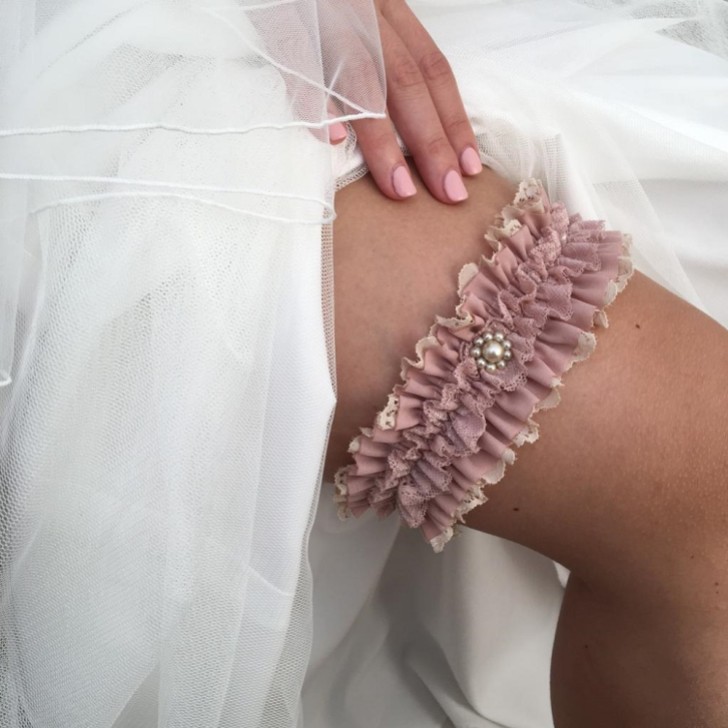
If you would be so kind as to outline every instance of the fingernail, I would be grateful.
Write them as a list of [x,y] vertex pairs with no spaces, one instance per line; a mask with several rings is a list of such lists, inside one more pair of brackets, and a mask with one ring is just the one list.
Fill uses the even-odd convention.
[[482,171],[483,166],[476,150],[471,147],[467,147],[462,153],[460,159],[461,166],[464,172],[469,175],[476,175]]
[[402,198],[406,198],[411,197],[416,194],[416,188],[406,165],[399,165],[394,171],[392,175],[393,186],[398,196]]
[[451,169],[444,178],[444,190],[447,197],[453,202],[461,202],[468,198],[468,194],[464,184],[460,175],[457,171]]
[[337,122],[329,126],[329,138],[331,142],[336,143],[343,141],[348,135],[346,127],[343,123]]

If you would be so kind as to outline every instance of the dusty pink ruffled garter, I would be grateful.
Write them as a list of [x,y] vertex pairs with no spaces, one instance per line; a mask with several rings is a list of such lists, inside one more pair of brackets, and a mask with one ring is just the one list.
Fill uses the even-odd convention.
[[534,412],[558,405],[562,375],[576,362],[586,359],[596,346],[592,327],[609,325],[604,309],[626,285],[632,272],[628,235],[604,229],[603,221],[582,220],[579,215],[570,216],[562,203],[551,204],[539,180],[523,181],[512,204],[507,206],[485,237],[496,253],[462,268],[459,278],[460,301],[454,318],[437,318],[428,335],[416,344],[417,361],[403,359],[401,377],[372,428],[364,428],[348,447],[354,462],[338,470],[335,480],[340,517],[359,516],[370,507],[382,518],[397,509],[406,525],[418,528],[438,553],[454,534],[456,525],[469,510],[486,501],[482,488],[503,478],[505,465],[515,462],[513,447],[538,439],[538,425],[532,419]]

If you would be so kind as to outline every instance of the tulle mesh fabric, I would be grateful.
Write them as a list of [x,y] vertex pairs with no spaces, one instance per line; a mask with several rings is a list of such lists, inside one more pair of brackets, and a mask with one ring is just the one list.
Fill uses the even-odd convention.
[[[100,3],[90,0],[35,2],[6,0],[0,10],[0,149],[4,239],[17,242],[3,246],[2,271],[3,320],[0,329],[0,370],[6,380],[12,358],[14,302],[22,264],[19,251],[26,224],[22,209],[33,218],[62,207],[87,210],[107,200],[170,207],[175,200],[243,213],[248,217],[313,224],[331,219],[333,184],[327,148],[325,127],[334,121],[382,115],[384,107],[384,77],[374,9],[367,0],[339,3],[328,0],[274,0],[258,3],[241,0],[161,1],[124,0]],[[293,148],[299,169],[289,172]],[[129,211],[129,218],[139,218],[138,210]]]
[[[139,0],[4,0],[0,5],[0,684],[0,726],[10,728],[248,728],[301,727],[299,700],[311,644],[311,573],[306,555],[334,394],[331,378],[332,320],[331,222],[334,189],[363,171],[352,145],[331,151],[321,130],[334,119],[382,115],[384,80],[373,5],[367,0],[143,2]],[[670,92],[647,84],[651,62],[664,77],[666,58],[677,58],[683,85],[701,78],[703,53],[727,58],[726,5],[722,0],[576,4],[552,2],[414,3],[454,65],[485,156],[497,170],[514,179],[535,175],[571,208],[633,233],[637,265],[694,302],[701,303],[675,253],[677,242],[662,226],[648,185],[656,181],[695,183],[717,199],[727,190],[728,143],[719,122],[705,129],[705,108],[681,112],[682,128],[670,123]],[[714,103],[713,119],[726,116],[725,104]],[[640,94],[655,93],[641,108]],[[472,32],[462,37],[463,16]]]
[[2,438],[0,448],[0,725],[4,728],[295,726],[311,641],[311,578],[306,546],[318,494],[322,453],[334,400],[322,306],[322,278],[330,292],[330,265],[322,266],[322,227],[332,219],[335,181],[325,127],[333,121],[383,115],[384,80],[376,21],[372,3],[319,0],[174,2],[33,2],[6,0],[0,7],[0,345]]

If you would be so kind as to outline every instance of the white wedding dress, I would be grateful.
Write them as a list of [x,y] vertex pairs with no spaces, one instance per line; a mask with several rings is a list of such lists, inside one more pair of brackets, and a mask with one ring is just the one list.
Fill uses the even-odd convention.
[[[374,10],[368,0],[3,0],[0,4],[0,554],[0,727],[8,728],[549,728],[548,669],[565,572],[553,562],[506,541],[467,531],[436,556],[418,534],[370,516],[341,523],[336,517],[332,486],[319,480],[335,394],[333,372],[331,233],[334,191],[364,172],[353,142],[332,150],[323,138],[332,101],[339,119],[381,115],[385,106]],[[636,266],[728,327],[728,246],[723,219],[728,191],[728,7],[723,0],[421,2],[412,4],[453,65],[486,162],[511,179],[540,176],[553,199],[633,234]]]

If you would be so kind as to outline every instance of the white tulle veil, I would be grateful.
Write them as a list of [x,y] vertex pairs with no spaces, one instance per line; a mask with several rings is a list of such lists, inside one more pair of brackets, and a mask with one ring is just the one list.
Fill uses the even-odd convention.
[[[330,229],[335,186],[362,171],[351,144],[331,152],[324,128],[333,121],[383,115],[385,82],[374,9],[371,0],[2,0],[0,7],[0,507],[0,727],[5,728],[290,728],[302,725],[300,695],[311,649],[311,576],[306,549],[320,487],[321,463],[336,392],[332,380]],[[728,7],[722,0],[670,0],[572,3],[528,0],[523,2],[414,2],[454,65],[487,162],[512,178],[537,174],[570,206],[632,232],[640,267],[675,291],[728,322],[724,296],[695,286],[693,271],[728,265],[715,230],[689,214],[675,215],[675,199],[691,199],[694,208],[728,199],[728,113],[725,102],[700,93],[727,87]]]
[[0,309],[1,430],[0,537],[0,726],[8,727],[294,726],[310,642],[311,578],[305,552],[320,476],[322,449],[334,400],[322,300],[322,227],[332,219],[335,182],[325,127],[335,121],[383,114],[383,73],[376,20],[371,2],[205,0],[192,2],[124,0],[39,1],[3,0],[0,10]]

